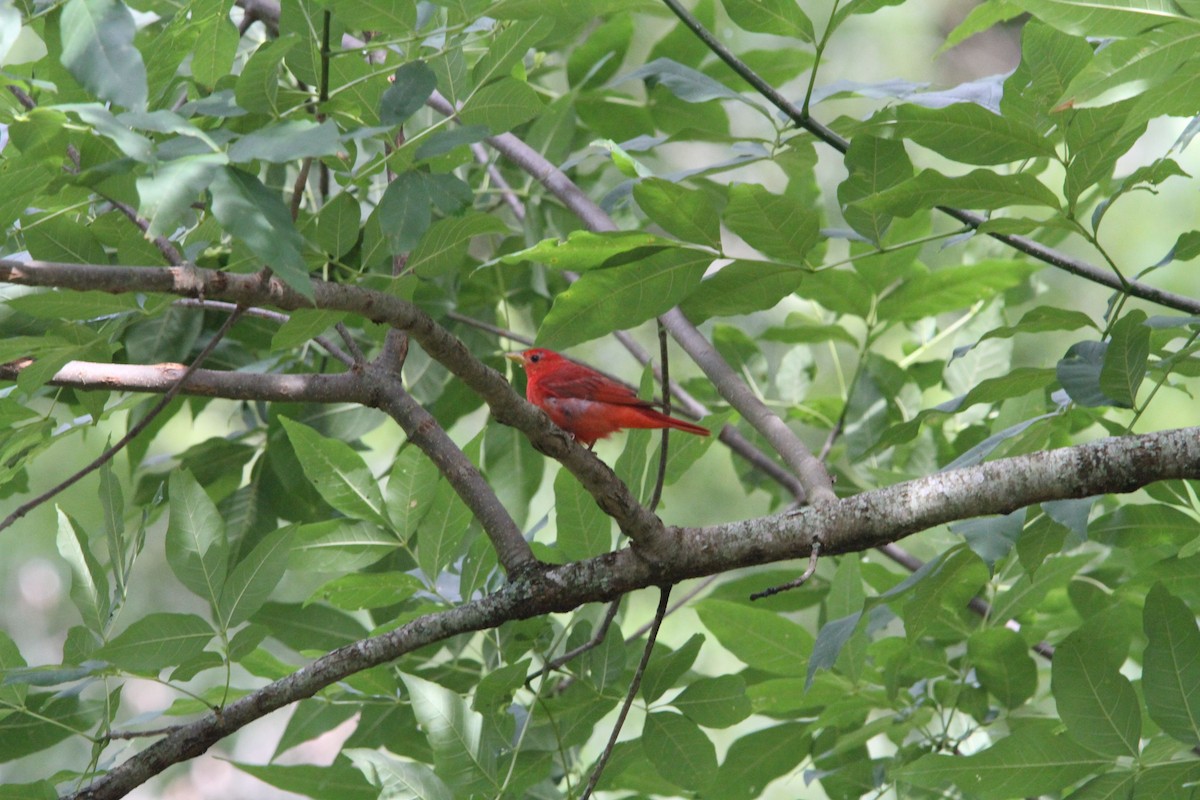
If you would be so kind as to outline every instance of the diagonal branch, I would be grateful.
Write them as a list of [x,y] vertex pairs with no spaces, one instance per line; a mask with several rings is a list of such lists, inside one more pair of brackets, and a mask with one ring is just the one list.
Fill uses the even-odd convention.
[[[738,377],[716,350],[677,307],[659,318],[672,336],[713,382],[720,393],[773,447],[795,473],[810,503],[829,502],[835,498],[830,479],[823,466],[783,421],[760,400]],[[615,221],[560,170],[539,153],[512,134],[506,133],[488,138],[488,143],[541,183],[583,221],[588,229],[597,232],[616,231]],[[447,100],[435,91],[427,104],[444,115],[455,116],[455,110]]]
[[[1166,291],[1138,282],[1122,280],[1120,276],[1023,236],[999,233],[988,233],[991,237],[1024,254],[1069,273],[1106,287],[1159,305],[1193,314],[1200,314],[1200,300]],[[816,120],[786,98],[731,51],[677,0],[662,0],[666,6],[716,55],[774,106],[796,124],[842,154],[847,152],[850,142]],[[938,205],[938,210],[977,230],[987,219],[976,212]]]
[[461,634],[496,627],[504,622],[571,610],[585,603],[609,600],[635,590],[744,567],[809,556],[814,540],[830,555],[878,547],[932,526],[981,515],[1002,514],[1033,503],[1135,490],[1157,480],[1200,477],[1200,428],[1191,428],[1105,440],[996,461],[961,470],[946,472],[786,514],[703,528],[668,529],[673,548],[670,558],[654,562],[629,548],[590,559],[521,576],[487,597],[414,620],[389,633],[356,642],[319,658],[313,663],[171,733],[108,772],[71,798],[98,800],[121,797],[171,765],[198,756],[231,733],[281,707],[307,697],[352,674],[388,662],[424,646]]

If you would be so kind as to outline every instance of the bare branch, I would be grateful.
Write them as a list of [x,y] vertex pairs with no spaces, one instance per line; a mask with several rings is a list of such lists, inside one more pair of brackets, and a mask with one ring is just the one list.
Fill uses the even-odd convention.
[[813,540],[820,539],[823,553],[834,555],[877,547],[932,526],[981,515],[1006,513],[1032,503],[1134,490],[1154,481],[1177,478],[1200,478],[1200,427],[1118,438],[1007,459],[915,480],[787,514],[710,527],[668,530],[673,546],[670,557],[655,562],[629,548],[590,559],[527,574],[487,597],[409,622],[396,630],[343,647],[301,669],[175,731],[118,766],[72,797],[93,799],[118,798],[171,765],[196,756],[245,725],[348,676],[458,634],[494,627],[508,621],[571,610],[585,603],[611,600],[630,591],[744,567],[809,556]]

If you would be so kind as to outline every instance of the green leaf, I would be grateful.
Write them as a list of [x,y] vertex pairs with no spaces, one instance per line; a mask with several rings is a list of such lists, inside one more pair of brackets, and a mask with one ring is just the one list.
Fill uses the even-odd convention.
[[506,233],[509,228],[494,215],[479,213],[469,213],[461,217],[450,217],[435,222],[424,234],[410,255],[407,266],[419,276],[428,278],[451,273],[463,266],[471,240],[476,236]]
[[1033,175],[1026,173],[1003,175],[990,170],[980,169],[960,177],[948,177],[932,170],[925,170],[910,180],[859,201],[858,206],[865,211],[885,212],[898,216],[909,216],[920,210],[943,206],[987,210],[1016,206],[1044,206],[1057,210],[1059,203],[1054,194]]
[[438,777],[456,790],[459,797],[478,791],[494,791],[497,787],[495,753],[485,735],[482,715],[472,710],[460,695],[440,685],[409,674],[400,674],[407,689],[412,707],[433,751],[435,768]]
[[905,281],[894,291],[886,295],[878,304],[878,314],[881,319],[908,321],[925,318],[952,311],[960,311],[975,302],[991,297],[1000,292],[1021,284],[1038,267],[1028,261],[989,260],[978,264],[946,267]]
[[643,254],[648,255],[664,249],[677,247],[676,243],[651,234],[638,231],[630,232],[606,232],[572,231],[564,242],[556,238],[546,239],[531,247],[501,257],[501,263],[516,264],[527,262],[541,263],[551,268],[581,272],[603,265],[619,265]]
[[727,265],[703,281],[681,304],[681,308],[691,321],[698,323],[715,316],[734,316],[772,308],[795,291],[812,272],[793,265],[768,262],[738,260]]
[[1145,376],[1150,347],[1150,328],[1144,324],[1147,318],[1145,312],[1135,309],[1126,314],[1112,326],[1111,339],[1104,355],[1104,361],[1099,374],[1099,389],[1119,407],[1132,408],[1136,405],[1137,392]]
[[1100,376],[1103,366],[1108,343],[1093,341],[1083,341],[1072,345],[1056,366],[1056,375],[1064,389],[1073,401],[1083,406],[1096,407],[1112,405],[1114,401],[1100,388]]
[[108,624],[111,607],[107,577],[92,553],[86,534],[79,530],[74,521],[60,509],[56,507],[58,519],[57,543],[59,552],[70,567],[72,574],[70,595],[86,626],[95,634],[103,636]]
[[989,579],[989,571],[982,559],[969,548],[961,547],[945,554],[915,586],[912,596],[903,606],[901,615],[904,620],[907,637],[912,642],[927,634],[937,634],[946,630],[947,625],[954,625],[966,612],[966,606]]
[[301,700],[293,705],[294,710],[270,760],[275,761],[279,755],[298,745],[312,740],[328,732],[356,714],[356,708],[350,704],[333,703],[319,697]]
[[672,783],[690,790],[699,791],[711,783],[717,773],[717,763],[715,749],[712,743],[696,724],[680,714],[668,712],[654,712],[647,716],[643,729],[641,742],[647,757],[661,776]]
[[1128,37],[1173,21],[1196,22],[1180,14],[1171,0],[1009,0],[1012,4],[1067,33],[1097,37]]
[[375,750],[363,748],[351,748],[344,751],[346,755],[370,782],[374,786],[383,791],[373,793],[371,797],[385,797],[400,800],[454,800],[455,794],[430,767],[422,763],[395,759]]
[[1029,653],[1029,646],[1019,634],[1004,627],[996,627],[977,631],[967,640],[968,655],[974,666],[981,685],[1007,708],[1012,709],[1019,707],[1031,698],[1036,690],[1038,681],[1037,668]]
[[844,160],[849,176],[838,186],[837,197],[847,223],[853,229],[877,244],[881,243],[892,221],[891,215],[866,211],[854,204],[858,201],[902,183],[913,177],[913,166],[901,142],[868,135],[860,135],[853,138]]
[[383,93],[380,104],[380,119],[383,125],[394,126],[403,124],[409,117],[423,106],[436,87],[436,78],[433,72],[424,61],[416,60],[400,66],[395,72],[393,84]]
[[101,99],[132,109],[141,109],[146,106],[148,89],[145,66],[140,53],[133,45],[136,30],[134,18],[126,6],[118,0],[69,0],[63,8],[61,19],[62,50],[61,61],[76,80]]
[[254,548],[230,573],[217,606],[217,617],[223,630],[228,630],[245,621],[259,609],[282,579],[287,567],[292,542],[289,529],[284,528],[267,535]]
[[645,671],[640,690],[643,699],[648,703],[652,703],[673,687],[676,682],[691,668],[705,640],[704,634],[695,633],[679,648],[673,651],[661,644],[656,646]]
[[214,638],[214,631],[209,623],[194,614],[164,613],[152,613],[132,623],[127,629],[100,648],[95,655],[126,671],[144,674],[155,674],[165,668],[181,664],[199,655]]
[[92,702],[83,703],[73,694],[60,696],[44,693],[30,695],[24,707],[0,718],[0,763],[11,761],[46,749],[74,735],[82,736],[93,727],[99,716],[99,704]]
[[569,560],[580,560],[608,552],[612,549],[613,541],[611,518],[602,511],[590,493],[586,491],[575,477],[566,470],[559,470],[554,479],[554,502],[556,526],[556,544]]
[[439,477],[438,469],[427,456],[415,446],[409,445],[400,451],[392,467],[385,493],[388,515],[401,539],[408,540],[417,530],[417,526],[430,511],[436,494]]
[[711,796],[712,800],[753,800],[762,796],[765,786],[773,780],[795,771],[808,755],[811,739],[807,723],[784,723],[747,734],[736,740],[729,748],[706,797]]
[[215,606],[221,595],[226,578],[229,553],[224,524],[214,504],[189,471],[176,469],[169,477],[170,509],[166,538],[166,551],[168,563],[175,574],[186,587]]
[[253,615],[253,621],[267,627],[272,637],[297,651],[330,651],[354,643],[367,636],[368,631],[355,617],[335,609],[315,604],[306,606],[299,604],[267,602]]
[[334,14],[349,27],[356,30],[379,31],[398,36],[412,33],[417,23],[417,14],[415,6],[408,0],[353,0],[349,2],[339,2],[334,5]]
[[228,157],[223,153],[202,153],[157,164],[151,174],[139,176],[136,182],[139,200],[139,212],[151,222],[148,234],[156,237],[172,234],[192,205],[209,186],[218,169],[228,163]]
[[297,347],[324,333],[338,323],[344,320],[346,316],[345,312],[340,312],[312,309],[298,309],[291,312],[289,318],[271,338],[271,347],[275,350],[289,350]]
[[380,224],[386,232],[389,248],[392,255],[398,255],[411,251],[428,229],[432,220],[430,186],[420,173],[406,171],[388,184],[376,210]]
[[772,258],[791,263],[804,263],[806,256],[819,240],[819,219],[798,197],[772,194],[761,186],[749,184],[736,184],[729,189],[729,201],[724,214],[724,223],[735,233],[757,250]]
[[517,63],[523,60],[528,50],[534,47],[549,35],[555,29],[554,18],[546,16],[527,21],[515,21],[501,31],[490,44],[472,70],[472,81],[475,86],[485,86],[494,78],[509,74]]
[[975,6],[949,34],[935,55],[937,57],[969,38],[990,28],[1019,16],[1023,11],[1010,0],[992,0],[994,1]]
[[190,65],[192,74],[196,81],[207,87],[214,87],[219,79],[232,73],[233,60],[236,54],[240,37],[229,16],[231,0],[205,4],[194,9],[192,23],[198,29],[196,39],[197,45],[193,51]]
[[730,18],[738,27],[751,32],[794,37],[809,43],[814,42],[814,32],[812,23],[802,10],[799,5],[791,0],[725,0],[722,4]]
[[361,212],[359,204],[355,197],[348,192],[340,192],[322,208],[318,216],[316,238],[318,244],[329,256],[335,259],[350,251],[359,239],[361,223]]
[[686,242],[708,246],[717,250],[721,249],[720,218],[710,195],[702,191],[687,189],[675,183],[659,178],[647,178],[636,183],[633,188],[634,198],[644,213],[654,222],[673,235]]
[[301,464],[305,475],[325,501],[331,506],[349,517],[375,523],[386,528],[390,527],[378,483],[360,455],[343,442],[325,437],[310,427],[284,417],[279,417]]
[[494,134],[507,132],[540,114],[544,107],[536,92],[526,83],[509,77],[504,77],[473,93],[458,114],[464,125],[484,125]]
[[745,97],[719,82],[696,70],[668,58],[663,57],[655,59],[613,81],[611,85],[619,84],[631,80],[644,80],[648,87],[663,86],[679,99],[689,103],[702,103],[717,99],[736,100],[742,102],[749,102]]
[[1118,669],[1125,657],[1111,658],[1109,649],[1097,643],[1081,628],[1056,646],[1052,666],[1052,691],[1059,713],[1073,739],[1085,746],[1113,756],[1137,756],[1142,728],[1140,705],[1132,684]]
[[341,759],[336,759],[331,765],[314,765],[310,764],[288,765],[273,764],[263,765],[253,765],[235,761],[231,762],[240,770],[278,789],[299,794],[317,800],[375,800],[379,795],[363,772]]
[[318,572],[349,572],[368,566],[393,553],[401,546],[396,537],[374,525],[365,523],[353,523],[345,519],[335,519],[292,528],[293,543],[288,564],[293,569]]
[[696,287],[712,259],[711,254],[687,249],[672,249],[655,253],[635,263],[586,272],[565,291],[557,295],[538,332],[538,345],[560,350],[614,331],[633,327],[671,309]]
[[516,429],[508,426],[487,426],[484,437],[484,472],[495,494],[510,512],[518,527],[524,527],[531,500],[541,484],[546,464],[546,458],[534,449],[526,436]]
[[709,599],[701,602],[696,609],[701,621],[714,635],[723,647],[749,666],[779,675],[796,676],[804,674],[813,646],[813,637],[803,628],[771,611],[751,608],[734,602]]
[[237,163],[260,161],[271,163],[287,163],[306,158],[317,158],[337,153],[340,146],[337,125],[329,120],[319,123],[309,120],[289,120],[269,125],[246,134],[233,142],[228,151],[229,159]]
[[66,216],[51,216],[35,221],[23,230],[26,243],[31,255],[40,260],[102,265],[108,264],[109,260],[101,242],[86,226]]
[[418,578],[405,573],[395,572],[378,573],[374,572],[367,574],[349,574],[326,583],[313,592],[307,603],[316,600],[323,600],[338,608],[349,610],[381,608],[401,603],[426,587]]
[[973,165],[991,165],[1042,157],[1055,157],[1054,141],[1043,136],[1039,131],[1015,118],[1002,116],[974,103],[956,103],[940,108],[930,108],[909,104],[899,106],[896,111],[896,129],[898,134],[953,160]]
[[417,562],[426,576],[432,581],[459,556],[472,518],[470,510],[448,481],[442,480],[438,484],[433,497],[430,510],[422,520],[417,532]]
[[1004,800],[1055,793],[1075,782],[1110,766],[1112,760],[1080,746],[1064,736],[1053,736],[1052,729],[1058,724],[1056,720],[1029,720],[984,751],[965,756],[933,754],[924,756],[898,770],[897,777],[902,782],[933,790],[959,790],[983,800]]
[[235,84],[235,95],[238,107],[278,115],[279,111],[277,100],[283,58],[301,41],[293,34],[286,34],[275,40],[262,45],[250,55]]
[[727,728],[743,720],[751,714],[751,705],[746,693],[745,679],[737,675],[726,675],[717,677],[698,679],[670,702],[687,717],[698,725],[711,728]]
[[1088,537],[1102,544],[1123,548],[1140,548],[1166,546],[1177,548],[1188,542],[1200,534],[1200,521],[1190,514],[1164,504],[1125,504],[1114,511],[1096,518],[1088,526]]
[[1194,614],[1183,602],[1168,592],[1160,583],[1156,583],[1147,595],[1144,607],[1144,627],[1148,641],[1143,656],[1142,687],[1149,715],[1165,733],[1190,747],[1200,743],[1200,635]]
[[307,268],[301,254],[303,242],[292,221],[289,211],[277,194],[270,191],[253,175],[232,167],[224,167],[217,171],[211,183],[213,213],[224,229],[245,243],[256,257],[262,260],[289,286],[307,298],[312,299],[313,291]]

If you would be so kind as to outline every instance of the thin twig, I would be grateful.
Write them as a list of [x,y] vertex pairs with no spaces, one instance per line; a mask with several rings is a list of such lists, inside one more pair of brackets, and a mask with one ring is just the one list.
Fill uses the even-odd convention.
[[119,440],[86,466],[45,492],[20,506],[0,523],[1,532],[31,511],[54,497],[109,461],[152,423],[155,419],[180,392],[188,379],[201,365],[214,350],[242,314],[242,308],[237,308],[228,318],[187,368],[177,382],[163,396],[156,405]]
[[[991,237],[1020,252],[1040,261],[1116,291],[1123,292],[1160,305],[1194,314],[1200,314],[1200,300],[1169,292],[1144,284],[1133,282],[1125,283],[1118,277],[1102,269],[1023,236],[999,233],[988,233]],[[710,32],[677,0],[663,0],[664,4],[716,55],[760,94],[797,124],[840,153],[848,152],[850,142],[797,107],[742,61]],[[985,216],[970,211],[939,205],[938,210],[976,230],[987,221]]]
[[[660,350],[661,376],[663,391],[663,413],[669,416],[672,412],[669,370],[669,362],[666,329],[659,320],[657,328]],[[669,430],[666,426],[662,430],[662,441],[655,486],[648,508],[652,511],[656,510],[660,501],[665,481],[668,456]]]
[[609,740],[594,768],[582,798],[586,800],[590,797],[615,747],[619,735],[639,688],[669,602],[671,585],[660,586],[660,596],[655,615],[641,659],[635,672],[617,720],[610,734]]
[[817,567],[820,549],[820,539],[814,538],[812,544],[808,566],[800,577],[790,582],[751,594],[749,600],[763,599],[785,591],[800,587],[812,577]]

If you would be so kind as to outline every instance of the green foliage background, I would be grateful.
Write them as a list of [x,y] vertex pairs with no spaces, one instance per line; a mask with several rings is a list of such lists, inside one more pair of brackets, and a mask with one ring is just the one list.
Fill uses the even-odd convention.
[[[310,275],[394,294],[422,306],[497,370],[513,342],[470,323],[479,320],[635,376],[604,336],[628,328],[650,343],[654,318],[678,305],[737,371],[827,462],[844,496],[957,466],[1115,435],[1198,423],[1197,210],[1193,137],[1200,108],[1200,4],[1193,0],[989,0],[981,4],[700,0],[693,12],[771,85],[851,144],[845,155],[784,117],[656,1],[286,0],[275,29],[231,1],[0,0],[0,94],[3,256],[100,265],[166,265],[161,236],[195,265],[245,274],[267,265],[291,288],[312,296]],[[598,787],[606,797],[1193,797],[1200,772],[1199,504],[1194,483],[1170,482],[1127,496],[1058,501],[929,531],[903,544],[928,563],[913,574],[872,552],[827,559],[805,588],[752,604],[749,593],[793,578],[785,568],[722,575],[665,625],[625,735]],[[485,593],[504,582],[486,538],[450,485],[381,413],[355,406],[190,399],[179,399],[115,460],[5,533],[0,644],[0,798],[66,795],[141,748],[109,733],[173,725],[287,675],[319,654]],[[274,786],[313,797],[579,797],[639,658],[646,606],[626,605],[600,646],[552,675],[538,676],[544,659],[587,641],[603,613],[594,607],[455,638],[328,688],[295,706],[270,757],[236,767]],[[137,393],[56,388],[47,383],[66,362],[188,363],[228,316],[154,295],[32,290],[0,284],[0,362],[35,359],[0,390],[0,496],[7,513],[117,438],[154,403]],[[406,385],[479,467],[546,562],[598,556],[619,543],[610,522],[573,478],[483,412],[483,402],[415,346],[404,368]],[[713,441],[673,439],[663,517],[672,524],[710,524],[784,509],[793,495]],[[282,374],[345,370],[312,340],[342,322],[358,349],[375,356],[387,330],[355,316],[315,309],[239,320],[205,367]],[[597,233],[485,139],[509,131],[563,170],[617,221],[620,232]],[[1116,276],[1181,293],[1193,306],[1152,304],[1065,274],[985,233],[1058,247]],[[635,432],[598,450],[643,500],[654,485],[652,436]],[[273,757],[355,718],[331,768],[280,764]],[[671,368],[719,425],[739,421],[699,371],[677,358]],[[983,41],[1010,57],[990,75],[955,69]],[[948,219],[937,206],[988,212],[977,229]],[[461,110],[454,121],[425,105],[434,88]],[[148,680],[170,688],[164,703],[141,714]],[[926,74],[925,56],[959,44]],[[942,15],[970,11],[935,37]]]

